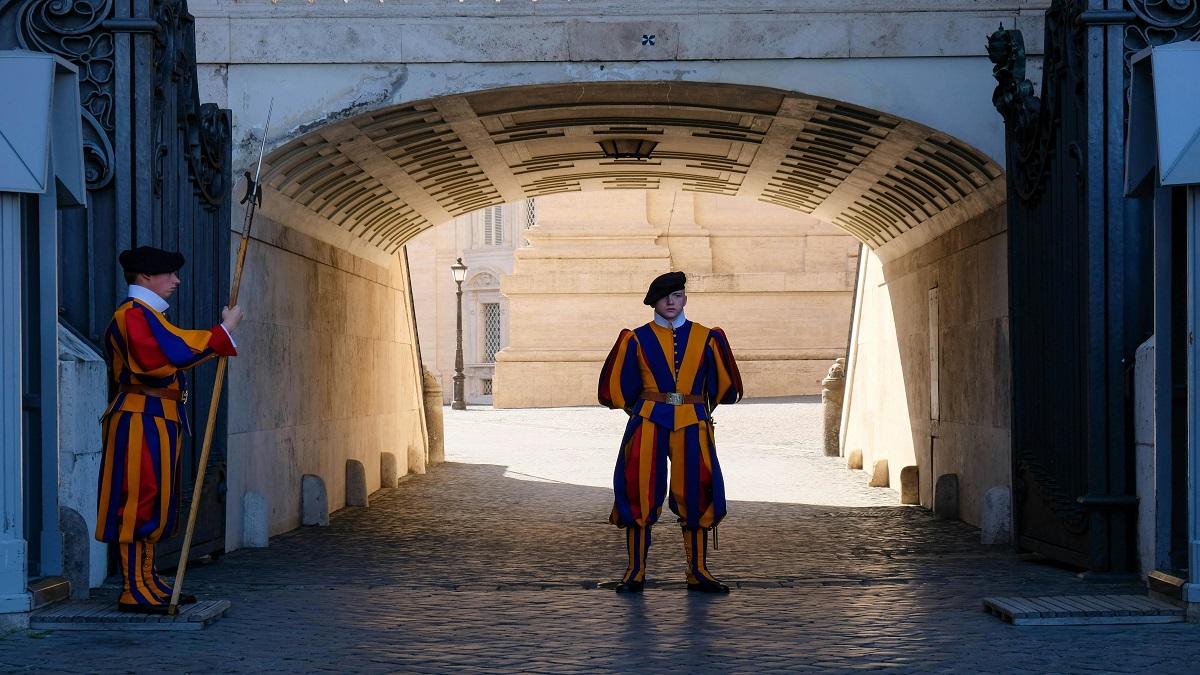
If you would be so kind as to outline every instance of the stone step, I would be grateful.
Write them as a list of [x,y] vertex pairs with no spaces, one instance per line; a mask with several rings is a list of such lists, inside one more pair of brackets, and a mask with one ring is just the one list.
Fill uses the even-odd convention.
[[172,616],[149,615],[121,612],[111,600],[95,600],[66,602],[32,612],[29,618],[29,628],[35,630],[112,630],[123,631],[200,630],[221,618],[231,606],[230,600],[201,600],[193,604],[180,606],[178,615]]
[[1182,608],[1159,600],[1137,595],[1080,595],[1074,596],[1011,597],[991,597],[983,599],[983,606],[986,611],[1015,625],[1088,625],[1111,624],[1168,623],[1184,622],[1186,614]]
[[31,581],[26,585],[31,597],[31,607],[35,610],[67,599],[70,594],[70,584],[68,580],[62,577],[43,577]]

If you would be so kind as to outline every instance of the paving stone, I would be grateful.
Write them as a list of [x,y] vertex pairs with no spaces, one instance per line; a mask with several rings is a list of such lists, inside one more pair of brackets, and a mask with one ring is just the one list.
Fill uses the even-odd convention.
[[[699,597],[684,590],[682,544],[666,511],[649,556],[649,590],[640,598],[625,598],[594,584],[615,579],[625,567],[623,537],[605,521],[612,501],[610,480],[625,415],[600,409],[444,411],[448,462],[373,495],[371,509],[344,509],[332,515],[327,528],[303,528],[275,538],[268,549],[242,549],[188,571],[188,592],[234,602],[228,616],[202,632],[170,634],[17,633],[0,638],[0,672],[517,672],[818,672],[880,669],[886,672],[1129,672],[1189,673],[1200,660],[1200,625],[1015,628],[981,611],[984,596],[1075,595],[1092,588],[1069,571],[1029,561],[1007,549],[979,545],[980,531],[955,520],[938,520],[922,508],[900,507],[896,490],[868,487],[865,475],[822,453],[819,402],[807,399],[793,403],[745,404],[718,409],[717,442],[731,504],[710,567],[722,578],[739,586],[727,597]],[[1104,585],[1103,593],[1137,593],[1138,587]],[[115,584],[97,594],[115,595]]]

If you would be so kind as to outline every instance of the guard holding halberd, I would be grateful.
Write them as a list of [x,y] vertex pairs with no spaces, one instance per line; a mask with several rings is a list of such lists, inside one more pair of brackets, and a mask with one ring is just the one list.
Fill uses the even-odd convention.
[[[180,281],[176,273],[185,262],[181,253],[146,246],[124,251],[119,259],[129,286],[128,296],[116,310],[104,336],[104,352],[108,364],[110,403],[101,419],[103,438],[96,539],[117,544],[124,587],[117,605],[121,611],[166,615],[173,587],[155,570],[155,542],[172,534],[176,526],[179,496],[179,465],[183,436],[191,433],[184,407],[188,394],[183,372],[217,356],[234,356],[238,352],[230,334],[244,316],[240,307],[224,308],[221,323],[208,330],[183,330],[172,325],[163,314]],[[182,596],[180,603],[195,602],[195,597]]]
[[660,515],[668,484],[668,458],[670,462],[670,507],[682,527],[689,590],[711,593],[727,593],[729,589],[715,578],[706,566],[708,534],[726,514],[723,480],[715,449],[711,413],[717,404],[737,403],[743,392],[740,375],[727,339],[721,328],[709,328],[690,321],[684,316],[686,275],[677,271],[658,276],[651,284],[643,303],[654,308],[653,321],[633,330],[623,329],[605,362],[599,380],[598,397],[601,404],[630,414],[614,473],[615,501],[609,521],[626,530],[629,564],[616,589],[619,594],[643,591],[652,527]]

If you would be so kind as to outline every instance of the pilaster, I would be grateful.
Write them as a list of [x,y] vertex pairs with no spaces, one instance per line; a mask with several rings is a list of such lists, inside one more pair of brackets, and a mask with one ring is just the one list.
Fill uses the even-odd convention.
[[23,505],[21,366],[21,239],[21,211],[19,194],[0,193],[0,317],[4,317],[0,324],[0,613],[27,611],[31,604],[26,590],[27,564],[26,542],[23,532]]

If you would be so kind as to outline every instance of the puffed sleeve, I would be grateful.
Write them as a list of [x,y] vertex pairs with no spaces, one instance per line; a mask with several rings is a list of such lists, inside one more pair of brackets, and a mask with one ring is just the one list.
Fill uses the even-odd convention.
[[638,345],[633,332],[627,329],[623,329],[605,361],[598,383],[598,399],[601,405],[615,409],[629,409],[639,398],[643,388],[637,354]]
[[710,333],[709,344],[710,356],[709,361],[708,396],[711,407],[721,404],[734,404],[743,396],[743,386],[739,371],[726,335],[721,328],[713,328]]
[[173,370],[190,368],[216,355],[233,356],[237,353],[228,333],[219,324],[211,330],[185,330],[174,326],[136,304],[125,315],[125,326],[129,341],[130,361],[129,365],[135,373],[152,377],[163,377],[170,374]]

